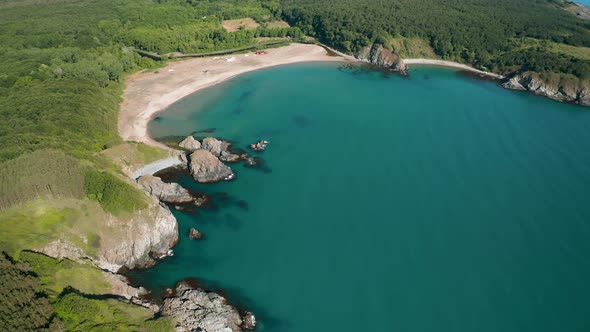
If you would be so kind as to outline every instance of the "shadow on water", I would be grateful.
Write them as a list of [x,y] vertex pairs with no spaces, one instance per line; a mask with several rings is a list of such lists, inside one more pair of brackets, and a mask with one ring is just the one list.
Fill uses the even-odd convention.
[[292,121],[300,128],[305,128],[310,126],[311,125],[311,121],[306,117],[302,115],[296,115],[292,117]]
[[210,133],[214,133],[216,130],[216,128],[208,128],[206,129],[200,130],[190,133],[190,135],[194,135],[206,133],[208,134]]

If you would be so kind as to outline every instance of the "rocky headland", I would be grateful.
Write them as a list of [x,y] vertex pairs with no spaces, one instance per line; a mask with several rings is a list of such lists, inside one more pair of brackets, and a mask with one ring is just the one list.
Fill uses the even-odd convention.
[[61,239],[53,241],[42,247],[34,250],[59,259],[66,258],[80,262],[90,261],[94,265],[103,270],[116,273],[123,269],[147,268],[153,266],[157,259],[162,259],[171,254],[171,250],[178,241],[178,225],[175,218],[167,207],[154,199],[149,202],[149,207],[138,211],[131,216],[119,217],[109,214],[105,214],[101,224],[97,226],[97,238],[100,239],[95,252],[84,251],[80,246]]
[[373,44],[371,47],[367,46],[363,47],[360,51],[355,54],[355,58],[361,61],[377,66],[377,67],[392,70],[398,72],[403,75],[407,75],[407,68],[401,56],[393,50],[389,50],[380,44]]
[[245,330],[250,330],[254,328],[256,323],[254,315],[249,312],[240,312],[234,306],[230,305],[226,299],[217,293],[207,291],[199,287],[192,286],[187,282],[183,282],[178,283],[175,289],[171,291],[171,295],[166,297],[163,302],[161,309],[161,313],[166,316],[171,317],[177,321],[176,330],[183,332],[201,331],[206,332],[239,332]]
[[528,91],[536,95],[542,96],[562,102],[568,102],[590,107],[590,88],[579,83],[574,83],[561,80],[551,81],[542,79],[539,74],[531,72],[525,72],[514,75],[502,83],[502,87],[509,89]]

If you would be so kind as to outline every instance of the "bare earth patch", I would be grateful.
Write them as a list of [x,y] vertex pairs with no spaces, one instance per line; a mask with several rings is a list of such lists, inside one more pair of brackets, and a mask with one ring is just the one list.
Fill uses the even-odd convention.
[[254,29],[258,28],[260,26],[256,21],[251,18],[244,18],[242,19],[226,20],[222,21],[222,27],[228,32],[234,32],[239,31],[241,27],[242,27],[247,30]]
[[288,23],[282,20],[279,20],[275,21],[269,22],[266,24],[267,28],[289,28],[290,26]]

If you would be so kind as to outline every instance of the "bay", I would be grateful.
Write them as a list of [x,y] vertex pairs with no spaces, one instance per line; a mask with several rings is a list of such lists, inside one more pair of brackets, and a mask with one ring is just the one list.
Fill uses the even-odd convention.
[[[264,331],[590,331],[590,148],[590,113],[587,108],[564,104],[498,87],[494,82],[480,80],[450,69],[423,67],[412,68],[409,79],[374,71],[340,69],[338,64],[309,63],[277,67],[249,73],[199,92],[176,103],[149,125],[153,137],[183,136],[214,127],[214,133],[195,133],[197,137],[213,136],[230,140],[241,149],[262,138],[271,141],[268,150],[259,155],[265,160],[265,169],[248,169],[240,165],[231,165],[237,174],[236,181],[205,185],[196,184],[187,176],[180,176],[180,184],[213,195],[217,207],[194,215],[174,211],[180,226],[181,238],[172,257],[149,270],[130,273],[136,282],[158,293],[162,285],[173,286],[177,280],[194,276],[208,287],[224,290],[233,302],[254,311]],[[185,234],[194,226],[207,236],[203,241],[190,240]]]

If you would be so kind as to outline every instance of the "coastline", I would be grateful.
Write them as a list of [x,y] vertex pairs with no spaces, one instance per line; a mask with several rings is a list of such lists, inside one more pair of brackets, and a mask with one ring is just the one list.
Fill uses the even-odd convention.
[[[294,43],[287,46],[264,50],[265,54],[257,55],[252,52],[234,55],[190,59],[170,63],[166,66],[157,70],[145,70],[132,74],[127,78],[118,120],[119,135],[126,141],[135,141],[162,148],[171,149],[149,137],[147,130],[148,124],[158,112],[162,111],[177,101],[198,91],[222,82],[244,73],[260,69],[287,64],[309,62],[354,62],[359,60],[349,55],[344,54],[324,45],[300,44]],[[463,70],[497,79],[503,79],[505,76],[479,70],[464,64],[449,61],[430,59],[402,59],[406,65],[426,65],[439,66]]]
[[410,58],[408,59],[403,59],[404,65],[423,65],[438,66],[463,70],[482,75],[492,78],[497,79],[504,79],[505,77],[501,75],[493,73],[480,70],[467,65],[455,62],[442,60],[429,59],[419,58]]
[[315,45],[294,43],[284,47],[265,50],[265,54],[257,55],[251,52],[244,54],[231,55],[220,57],[198,58],[169,63],[166,67],[153,71],[142,71],[131,75],[127,78],[121,106],[118,118],[118,126],[119,134],[123,140],[139,142],[158,147],[170,149],[149,136],[147,130],[148,123],[157,113],[165,109],[177,101],[195,92],[220,83],[241,74],[260,69],[287,64],[307,62],[343,62],[348,60],[341,57],[329,55],[325,48]]

